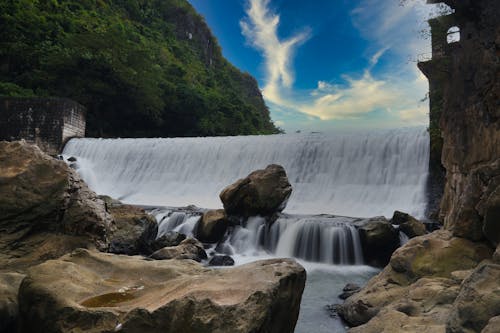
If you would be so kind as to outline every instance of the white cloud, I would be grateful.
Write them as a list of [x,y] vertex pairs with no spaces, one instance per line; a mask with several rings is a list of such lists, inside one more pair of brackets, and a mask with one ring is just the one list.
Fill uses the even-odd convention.
[[303,112],[317,117],[323,120],[355,118],[378,109],[385,109],[396,102],[399,97],[398,91],[389,85],[385,81],[374,79],[367,70],[361,79],[356,79],[345,77],[348,84],[344,87],[329,85],[325,85],[318,82],[318,88],[315,94],[315,98],[310,105],[302,105],[299,109]]
[[[300,90],[294,89],[293,57],[295,50],[309,38],[311,33],[308,27],[286,39],[280,39],[278,35],[280,16],[269,8],[270,0],[247,0],[248,4],[246,12],[247,16],[240,23],[242,32],[250,45],[262,52],[265,61],[266,77],[263,94],[275,115],[279,118],[280,126],[286,127],[288,119],[293,119],[297,128],[297,114],[302,114],[301,121],[308,124],[336,120],[340,120],[351,123],[360,122],[373,112],[386,115],[385,121],[396,126],[420,125],[428,122],[428,109],[426,103],[418,103],[428,90],[427,79],[420,73],[415,64],[407,62],[408,56],[430,51],[430,41],[419,38],[418,31],[425,28],[426,21],[432,8],[425,7],[425,0],[414,0],[403,7],[398,5],[398,0],[362,0],[359,6],[350,13],[354,25],[369,42],[367,49],[367,64],[362,75],[342,75],[343,82],[337,79],[334,83],[318,77],[317,88],[310,90]],[[382,71],[376,67],[385,55],[390,56],[391,64]],[[381,125],[385,120],[380,120]]]
[[282,104],[283,102],[280,91],[282,87],[289,88],[293,85],[294,77],[291,65],[295,49],[309,38],[310,32],[308,28],[284,40],[279,39],[277,30],[280,20],[280,16],[270,11],[269,6],[269,0],[248,0],[247,17],[239,22],[243,33],[247,40],[250,44],[263,53],[266,64],[266,84],[263,90],[263,94],[266,99],[278,104]]

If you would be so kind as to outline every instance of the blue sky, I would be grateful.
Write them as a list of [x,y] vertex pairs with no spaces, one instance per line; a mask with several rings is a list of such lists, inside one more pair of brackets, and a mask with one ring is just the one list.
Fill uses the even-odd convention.
[[222,47],[224,56],[237,67],[252,74],[258,81],[274,122],[287,131],[304,130],[325,131],[341,128],[380,128],[428,125],[428,102],[421,102],[428,90],[427,80],[417,69],[415,61],[418,55],[430,52],[430,41],[421,38],[419,31],[427,27],[426,21],[434,7],[425,4],[425,0],[412,0],[405,6],[400,6],[397,0],[189,0],[199,13],[203,15]]

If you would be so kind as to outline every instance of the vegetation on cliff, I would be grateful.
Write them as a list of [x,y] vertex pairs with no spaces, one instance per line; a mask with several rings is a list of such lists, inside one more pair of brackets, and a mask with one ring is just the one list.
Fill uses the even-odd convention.
[[89,136],[127,136],[131,137],[260,134],[277,133],[277,129],[270,120],[269,113],[256,82],[248,73],[242,73],[223,58],[220,48],[203,19],[186,0],[7,0],[0,3],[0,95],[15,96],[58,96],[71,98],[88,107],[87,131]]

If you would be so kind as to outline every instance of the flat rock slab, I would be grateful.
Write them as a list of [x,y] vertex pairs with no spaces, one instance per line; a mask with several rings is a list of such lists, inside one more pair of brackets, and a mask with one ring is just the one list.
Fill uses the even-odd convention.
[[107,254],[80,249],[57,260],[51,260],[29,269],[28,275],[22,282],[19,293],[21,332],[112,332],[116,330],[123,332],[282,332],[293,332],[298,315],[306,276],[305,269],[291,259],[276,259],[260,261],[230,269],[210,269],[190,260],[149,261],[142,258]]

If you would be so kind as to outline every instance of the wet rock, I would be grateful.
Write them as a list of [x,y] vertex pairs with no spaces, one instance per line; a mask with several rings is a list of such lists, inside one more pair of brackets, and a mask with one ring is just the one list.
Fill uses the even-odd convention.
[[161,249],[165,247],[170,247],[179,245],[182,241],[186,239],[186,235],[183,234],[175,231],[170,231],[155,240],[154,240],[151,246],[151,247],[153,251],[154,252]]
[[70,157],[66,160],[69,162],[76,162],[77,160],[77,158],[73,156]]
[[153,251],[152,246],[158,232],[158,226],[154,217],[146,213],[143,208],[129,205],[109,206],[109,210],[115,222],[115,228],[110,235],[110,246],[108,252],[112,253],[130,255],[136,255],[141,254],[150,255]]
[[225,212],[222,208],[218,210],[209,210],[203,214],[195,229],[195,237],[202,242],[209,243],[216,243],[220,241],[224,236],[228,227],[228,221]]
[[166,247],[154,252],[150,257],[156,260],[179,259],[190,259],[195,261],[200,262],[205,259],[207,259],[207,255],[204,249],[203,244],[192,238],[188,238],[184,240],[178,245],[170,247]]
[[17,273],[0,273],[0,333],[17,332],[18,316],[18,290],[22,280],[24,279],[25,275]]
[[378,217],[366,221],[358,228],[363,250],[363,254],[366,262],[371,265],[380,267],[386,265],[395,249],[397,249],[399,245],[399,236],[397,230],[395,230],[391,223],[382,217]]
[[233,215],[246,217],[258,215],[265,216],[269,216],[284,209],[292,191],[292,187],[289,182],[285,171],[282,166],[273,164],[266,167],[266,169],[254,171],[245,178],[241,179],[225,188],[220,194],[220,198],[228,215]]
[[19,291],[19,304],[22,327],[20,332],[113,332],[119,323],[123,332],[143,332],[154,333],[185,332],[200,333],[210,332],[231,333],[266,332],[289,333],[293,332],[299,311],[301,297],[306,277],[305,270],[293,260],[285,259],[266,260],[224,270],[205,268],[196,262],[183,260],[145,261],[138,257],[120,256],[83,250],[78,250],[57,260],[52,260],[31,268]]
[[235,264],[234,259],[227,255],[215,255],[215,256],[211,258],[209,262],[209,266],[232,266]]
[[410,239],[417,236],[421,236],[426,234],[426,227],[424,224],[408,214],[399,211],[395,211],[392,218],[391,223],[395,225],[399,225],[399,230],[405,233]]
[[464,332],[479,332],[488,325],[489,320],[493,317],[500,315],[500,265],[486,262],[479,265],[469,277],[463,281],[458,295],[453,304],[453,307],[447,323],[447,332],[453,333]]
[[399,225],[407,221],[411,217],[409,214],[399,211],[394,211],[393,216],[391,220],[391,223],[395,225]]

